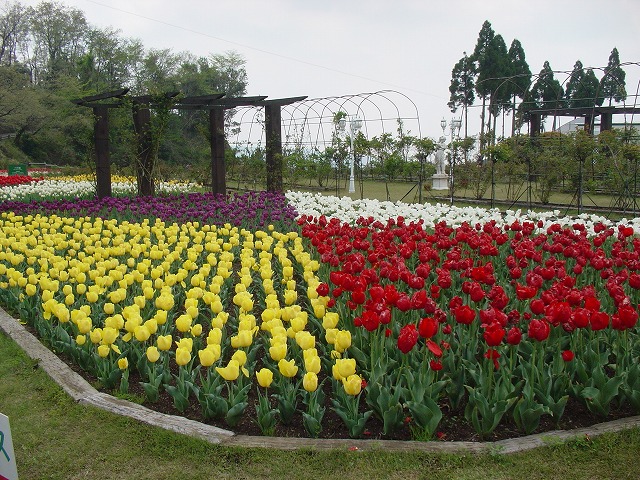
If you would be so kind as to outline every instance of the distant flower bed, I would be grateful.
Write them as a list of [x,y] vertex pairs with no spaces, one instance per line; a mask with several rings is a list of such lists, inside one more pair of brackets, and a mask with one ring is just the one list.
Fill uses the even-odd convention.
[[0,176],[0,189],[10,187],[15,187],[23,185],[27,185],[44,180],[41,178],[33,177],[29,175],[13,175],[11,176]]
[[[33,200],[37,201],[45,199],[71,199],[75,198],[86,199],[93,199],[96,195],[96,186],[95,181],[78,178],[65,177],[64,179],[56,178],[43,179],[36,185],[29,183],[11,185],[0,188],[0,201],[26,201]],[[157,194],[174,194],[192,192],[194,185],[185,183],[157,182],[155,186]],[[135,181],[115,181],[112,185],[112,195],[117,196],[134,196],[137,192],[137,186]]]

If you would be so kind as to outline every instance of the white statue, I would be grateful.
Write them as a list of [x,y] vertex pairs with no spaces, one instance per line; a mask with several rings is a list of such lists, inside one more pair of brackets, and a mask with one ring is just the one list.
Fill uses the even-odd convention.
[[443,136],[441,136],[438,143],[437,149],[435,154],[435,158],[436,174],[439,175],[443,175],[445,172],[445,144],[446,138]]

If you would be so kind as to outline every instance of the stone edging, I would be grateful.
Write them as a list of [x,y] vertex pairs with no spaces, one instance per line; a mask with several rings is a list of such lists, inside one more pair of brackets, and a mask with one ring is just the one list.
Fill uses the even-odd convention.
[[337,449],[352,450],[422,451],[456,453],[512,453],[531,449],[542,446],[562,443],[568,440],[587,436],[592,437],[608,432],[614,432],[633,427],[640,427],[640,416],[626,418],[568,431],[560,430],[493,442],[429,442],[384,440],[329,439],[293,438],[237,435],[233,432],[182,417],[160,413],[138,404],[126,401],[97,391],[81,376],[75,372],[48,349],[16,320],[0,308],[0,329],[16,342],[30,358],[36,360],[41,368],[69,395],[78,403],[90,405],[155,426],[201,439],[211,443],[227,446],[256,447],[290,450],[298,449],[327,450]]

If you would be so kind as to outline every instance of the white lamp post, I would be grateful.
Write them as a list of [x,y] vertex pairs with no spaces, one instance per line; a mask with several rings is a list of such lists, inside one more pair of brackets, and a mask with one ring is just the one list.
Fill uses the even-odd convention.
[[[451,152],[450,179],[450,203],[453,204],[454,194],[454,174],[456,159],[456,154],[454,146],[454,141],[459,137],[459,133],[462,123],[462,119],[452,118],[449,124],[450,133],[451,137]],[[440,123],[444,135],[447,124],[446,120],[443,118]]]
[[[350,142],[352,155],[350,171],[349,193],[355,193],[355,158],[354,138],[357,133],[362,127],[362,121],[356,116],[351,117],[349,122],[350,134]],[[345,118],[341,118],[338,124],[338,131],[344,131],[346,126],[346,122]]]

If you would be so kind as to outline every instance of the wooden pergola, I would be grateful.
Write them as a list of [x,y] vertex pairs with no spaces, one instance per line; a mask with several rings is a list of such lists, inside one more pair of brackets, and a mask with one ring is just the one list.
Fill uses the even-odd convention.
[[225,98],[225,93],[188,97],[173,101],[179,92],[169,92],[159,99],[150,95],[138,96],[127,96],[129,89],[121,89],[73,100],[77,105],[92,108],[95,117],[94,138],[96,159],[97,193],[99,198],[111,196],[111,174],[110,169],[108,109],[121,107],[131,101],[134,127],[138,143],[138,161],[137,176],[139,195],[154,195],[152,168],[154,162],[152,145],[151,116],[150,110],[159,106],[156,102],[163,101],[171,103],[169,109],[205,110],[209,112],[209,129],[210,135],[212,192],[226,194],[226,168],[224,156],[225,146],[224,123],[224,112],[229,109],[242,106],[264,107],[265,111],[267,191],[282,191],[282,150],[281,107],[307,98],[306,96],[267,100],[266,96],[231,97]]
[[600,116],[600,132],[604,131],[611,130],[613,125],[613,114],[633,114],[640,113],[640,107],[622,106],[595,106],[584,108],[558,108],[536,109],[529,111],[530,117],[530,136],[535,136],[541,133],[542,117],[547,115],[573,117],[581,117],[585,119],[584,124],[584,130],[590,134],[593,132],[593,124],[595,117]]

